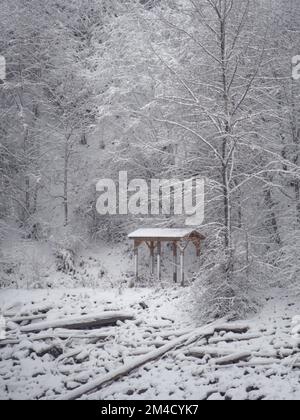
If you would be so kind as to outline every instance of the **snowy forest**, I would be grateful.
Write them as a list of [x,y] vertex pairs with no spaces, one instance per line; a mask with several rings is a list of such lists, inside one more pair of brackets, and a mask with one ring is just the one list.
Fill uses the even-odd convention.
[[[0,399],[81,399],[112,400],[300,399],[299,369],[300,315],[300,2],[291,0],[0,0],[0,89]],[[134,213],[99,214],[99,180],[112,180],[118,187],[125,172],[129,180],[143,180],[148,186],[155,180],[204,180],[204,222],[189,229],[201,235],[201,250],[189,245],[178,260],[173,242],[173,255],[183,283],[175,283],[171,243],[145,246],[127,236],[141,228],[163,233],[186,228],[184,215],[172,208],[162,213],[159,197],[157,214],[146,214],[148,206]]]

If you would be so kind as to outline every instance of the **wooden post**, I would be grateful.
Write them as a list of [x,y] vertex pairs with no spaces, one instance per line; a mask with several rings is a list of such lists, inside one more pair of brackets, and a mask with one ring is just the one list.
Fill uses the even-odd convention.
[[160,283],[161,279],[161,243],[159,240],[157,243],[157,268],[158,280]]
[[173,242],[173,279],[174,283],[177,283],[177,251],[177,243],[175,242]]
[[154,242],[151,242],[150,247],[150,257],[151,259],[150,263],[151,275],[154,275],[155,267],[155,257],[154,253],[155,247]]
[[134,247],[135,264],[135,281],[139,280],[138,279],[139,274],[138,259],[138,251],[139,243],[136,241],[135,240]]
[[181,286],[184,287],[185,281],[185,269],[184,258],[185,250],[186,249],[182,248],[180,250],[180,276]]

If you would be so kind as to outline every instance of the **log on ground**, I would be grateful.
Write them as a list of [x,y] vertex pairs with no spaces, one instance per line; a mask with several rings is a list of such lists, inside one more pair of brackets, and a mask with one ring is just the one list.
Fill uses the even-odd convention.
[[114,325],[119,321],[132,320],[135,318],[132,314],[120,312],[104,312],[97,314],[80,316],[42,322],[29,325],[21,328],[21,332],[28,333],[33,332],[37,332],[45,330],[58,328],[73,329],[80,329],[95,328]]
[[234,354],[233,354],[217,359],[215,359],[215,364],[218,365],[223,366],[221,365],[226,365],[238,363],[242,361],[247,361],[247,362],[251,359],[252,355],[250,352],[242,352]]
[[166,344],[162,347],[143,356],[138,357],[133,361],[106,375],[95,380],[72,391],[65,395],[59,397],[58,400],[75,400],[85,395],[98,390],[106,384],[109,383],[129,374],[134,370],[146,364],[163,356],[167,353],[176,348],[193,343],[199,339],[213,335],[215,331],[215,327],[221,322],[224,322],[224,319],[205,326],[198,329],[191,333],[182,336]]

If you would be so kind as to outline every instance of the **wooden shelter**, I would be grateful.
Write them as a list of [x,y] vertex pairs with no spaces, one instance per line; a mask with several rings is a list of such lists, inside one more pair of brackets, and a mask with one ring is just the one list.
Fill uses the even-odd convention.
[[201,246],[201,242],[206,238],[195,229],[187,228],[147,228],[143,229],[140,229],[130,234],[128,237],[134,241],[135,269],[135,278],[138,279],[139,269],[139,261],[138,248],[144,243],[149,247],[151,261],[150,265],[151,269],[151,274],[154,275],[155,267],[155,250],[157,254],[157,272],[158,280],[161,281],[161,267],[162,247],[162,243],[171,243],[173,250],[173,278],[175,283],[177,283],[178,277],[178,250],[180,255],[180,281],[182,286],[184,286],[184,280],[185,268],[184,259],[185,251],[189,243],[193,243],[196,249],[197,256],[200,256]]

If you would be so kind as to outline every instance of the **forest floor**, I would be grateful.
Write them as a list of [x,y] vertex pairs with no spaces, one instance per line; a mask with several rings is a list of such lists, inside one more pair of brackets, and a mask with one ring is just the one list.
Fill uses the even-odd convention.
[[[6,317],[6,342],[0,340],[0,399],[51,399],[66,396],[75,389],[131,363],[152,351],[160,348],[180,336],[199,327],[195,322],[188,304],[191,290],[173,287],[164,289],[119,289],[103,290],[99,289],[41,290],[30,291],[18,290],[2,290],[0,294],[0,306],[5,309]],[[119,379],[106,383],[101,389],[82,395],[82,399],[184,399],[204,400],[209,399],[240,400],[281,399],[300,399],[299,374],[300,370],[299,347],[296,324],[300,321],[300,300],[279,288],[266,298],[266,304],[260,313],[245,321],[232,323],[192,343],[176,347],[161,357],[147,363]],[[105,312],[121,311],[132,314],[135,318],[92,330],[67,330],[62,328],[44,329],[39,332],[25,332],[26,326],[59,319],[63,320],[75,316]]]

